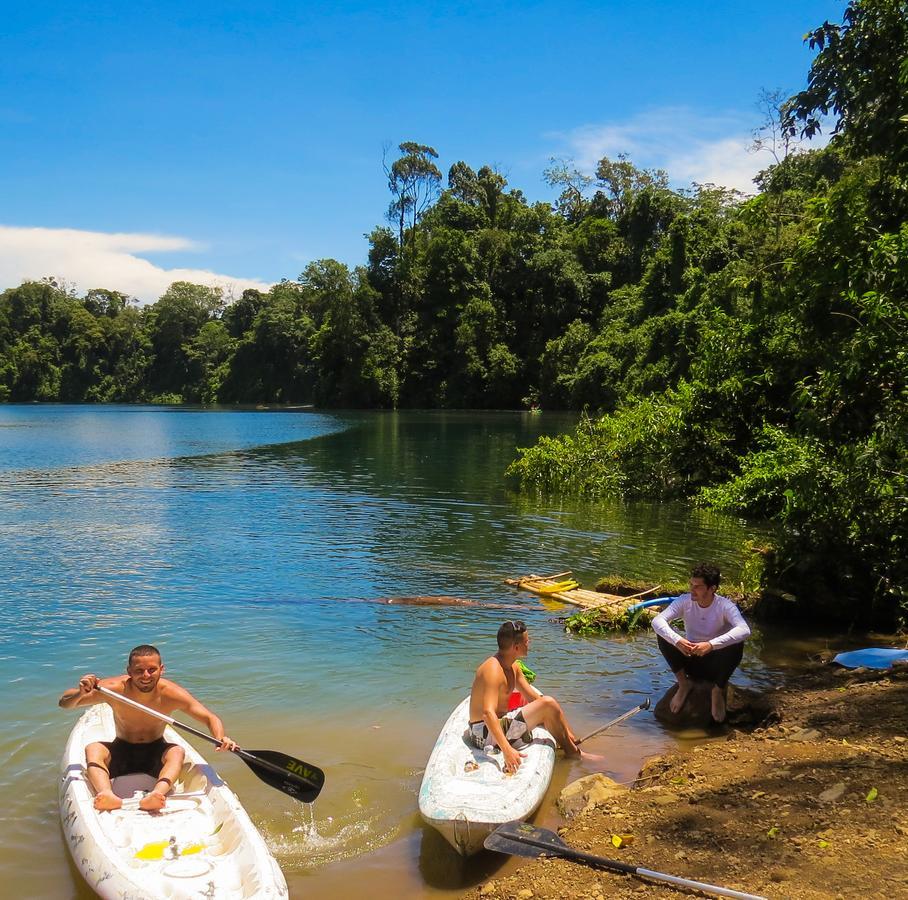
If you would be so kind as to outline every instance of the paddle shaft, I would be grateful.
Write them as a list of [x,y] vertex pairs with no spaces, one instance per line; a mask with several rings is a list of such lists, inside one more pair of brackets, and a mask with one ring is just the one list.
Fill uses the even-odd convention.
[[556,846],[522,835],[518,837],[509,833],[506,838],[535,847],[551,855],[557,855],[630,874],[711,893],[740,900],[767,900],[764,897],[654,871],[570,848],[566,845]]
[[[220,747],[222,742],[212,736],[179,721],[122,695],[98,685],[96,689],[104,695],[137,709],[170,725],[203,739],[216,746]],[[233,752],[256,766],[266,769],[277,775],[286,776],[287,772],[278,766],[237,747]],[[302,776],[296,776],[307,782]]]
[[580,739],[577,743],[579,745],[589,739],[601,733],[609,728],[626,720],[640,712],[650,708],[650,701],[647,697],[644,702],[614,719]]

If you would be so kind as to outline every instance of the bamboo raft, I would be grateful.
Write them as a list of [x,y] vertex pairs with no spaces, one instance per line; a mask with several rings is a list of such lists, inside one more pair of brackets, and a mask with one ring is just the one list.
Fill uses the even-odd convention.
[[[530,575],[505,579],[505,584],[533,593],[545,599],[553,600],[578,607],[583,610],[600,610],[604,618],[616,621],[627,617],[629,607],[633,606],[643,598],[660,590],[661,585],[626,596],[582,589],[569,570],[551,575]],[[656,615],[657,610],[646,609],[640,610],[640,614],[647,622]]]

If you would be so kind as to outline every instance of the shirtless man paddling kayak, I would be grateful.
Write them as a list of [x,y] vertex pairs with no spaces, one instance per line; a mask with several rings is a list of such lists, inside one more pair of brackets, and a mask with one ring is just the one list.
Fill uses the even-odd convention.
[[66,709],[110,702],[116,727],[116,740],[90,743],[85,749],[88,779],[96,792],[94,807],[99,810],[110,810],[122,807],[122,800],[113,793],[111,778],[142,771],[158,779],[155,788],[139,802],[140,808],[150,811],[162,809],[184,762],[184,750],[177,745],[165,741],[163,735],[166,723],[125,704],[109,701],[96,689],[99,685],[169,717],[175,711],[185,712],[208,727],[213,737],[220,741],[219,751],[237,749],[236,743],[225,736],[222,720],[178,684],[163,678],[164,668],[159,651],[151,645],[142,645],[131,650],[125,675],[101,679],[93,674],[86,674],[80,679],[78,687],[68,690],[60,697],[59,706]]
[[[503,753],[505,773],[516,772],[524,756],[509,743],[519,740],[537,725],[545,726],[568,756],[593,758],[579,750],[576,737],[569,727],[561,707],[554,698],[544,695],[529,683],[517,661],[528,654],[530,640],[526,626],[521,620],[505,622],[497,632],[498,652],[480,665],[476,671],[471,693],[470,708],[470,739],[478,747],[497,744]],[[517,710],[508,711],[510,694],[515,690],[520,692],[528,703]]]

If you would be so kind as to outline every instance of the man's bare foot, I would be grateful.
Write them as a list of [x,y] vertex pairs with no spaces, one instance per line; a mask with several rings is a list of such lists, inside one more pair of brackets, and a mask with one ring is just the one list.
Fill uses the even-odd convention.
[[145,795],[139,803],[139,808],[148,811],[156,811],[161,809],[165,806],[166,799],[164,795],[156,791],[153,791]]
[[585,761],[592,762],[600,762],[604,761],[605,757],[604,755],[595,754],[589,753],[585,751],[581,751],[580,758]]
[[102,791],[97,794],[93,802],[94,808],[100,811],[114,810],[122,807],[122,800],[111,791]]
[[724,722],[726,715],[725,693],[724,689],[714,685],[711,694],[711,714],[715,722],[720,723]]
[[692,683],[688,680],[678,683],[678,687],[670,703],[670,711],[674,714],[678,714],[683,707],[692,688]]

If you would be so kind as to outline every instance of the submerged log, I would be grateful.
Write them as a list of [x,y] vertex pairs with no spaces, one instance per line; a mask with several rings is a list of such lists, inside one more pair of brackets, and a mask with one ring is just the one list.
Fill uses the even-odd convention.
[[384,598],[378,598],[375,602],[386,604],[418,606],[472,606],[483,605],[476,601],[450,596],[440,595],[435,596],[407,596]]

